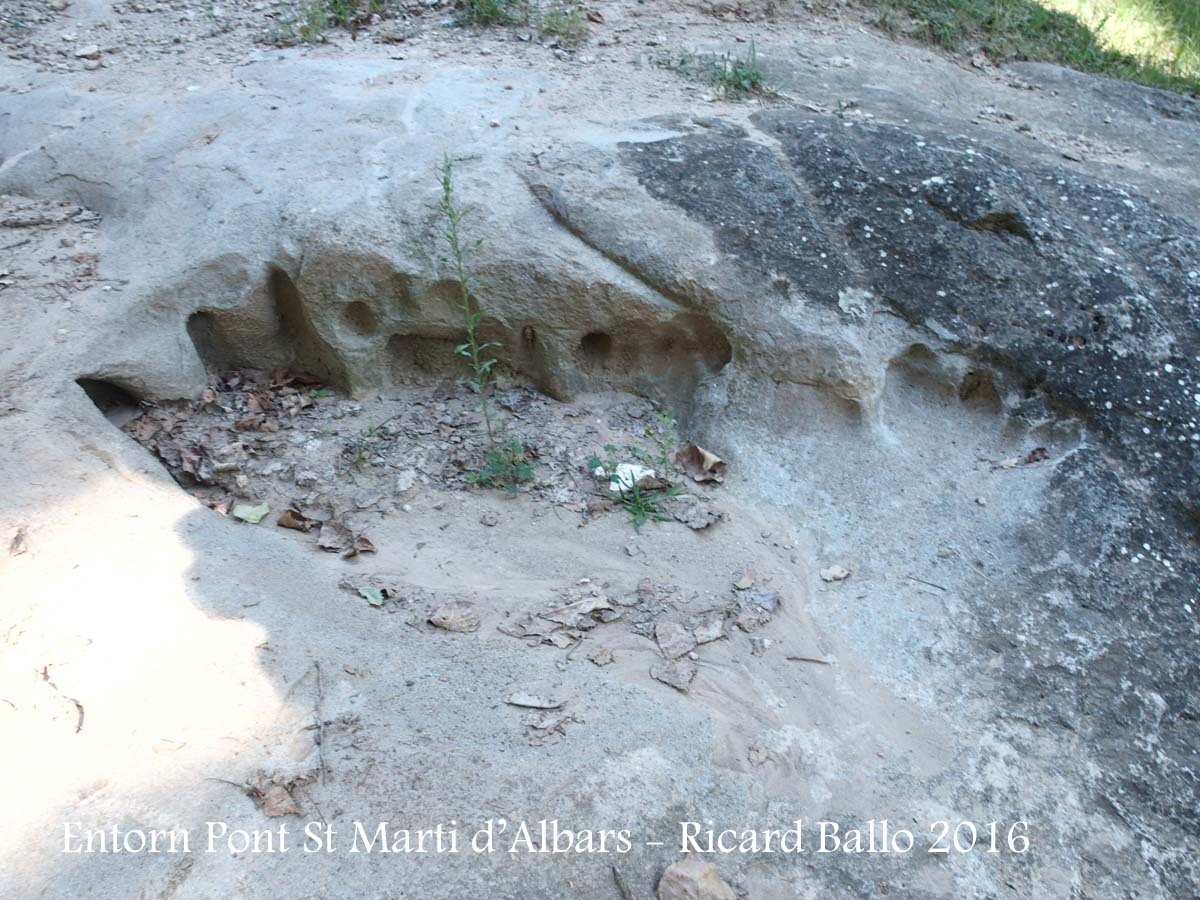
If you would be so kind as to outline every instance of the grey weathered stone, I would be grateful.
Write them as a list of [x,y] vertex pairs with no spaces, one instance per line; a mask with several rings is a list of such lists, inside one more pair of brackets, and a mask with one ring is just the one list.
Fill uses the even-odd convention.
[[689,855],[671,865],[662,876],[657,888],[657,900],[737,900],[734,892],[722,878],[715,865],[699,856]]
[[697,642],[690,632],[677,623],[667,620],[659,620],[655,626],[655,638],[662,653],[669,659],[675,659],[686,654],[695,647]]

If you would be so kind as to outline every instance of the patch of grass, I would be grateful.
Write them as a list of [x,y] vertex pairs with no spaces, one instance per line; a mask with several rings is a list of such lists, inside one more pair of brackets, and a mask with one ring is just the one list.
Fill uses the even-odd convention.
[[635,531],[640,533],[640,529],[647,521],[671,521],[674,517],[666,511],[664,507],[666,501],[678,495],[680,488],[673,486],[665,491],[643,491],[635,484],[628,489],[622,489],[618,497],[623,508],[629,516]]
[[292,46],[303,43],[315,44],[323,42],[330,25],[323,7],[323,3],[319,1],[307,3],[284,14],[276,23],[270,37],[271,42],[280,46]]
[[587,24],[583,9],[577,2],[556,2],[547,10],[540,14],[538,22],[539,33],[544,37],[556,38],[561,44],[578,44],[587,37]]
[[769,85],[766,72],[758,57],[755,45],[751,42],[745,56],[731,53],[700,55],[685,54],[673,67],[690,77],[708,82],[724,100],[742,100],[754,97],[769,97],[777,95],[777,91]]
[[484,466],[477,472],[468,473],[468,479],[474,483],[516,491],[519,484],[530,480],[533,474],[526,447],[517,439],[505,436],[503,424],[493,422],[489,391],[497,359],[488,352],[501,345],[497,342],[481,340],[478,327],[489,314],[488,309],[477,299],[478,281],[469,271],[468,252],[461,229],[468,211],[458,205],[454,195],[452,162],[446,154],[440,172],[441,197],[439,207],[445,222],[443,235],[449,255],[441,257],[442,266],[449,270],[459,287],[458,297],[454,302],[455,309],[461,316],[467,340],[456,347],[454,352],[468,361],[471,375],[459,381],[476,395],[484,421],[487,444]]
[[541,36],[555,39],[561,44],[577,44],[587,36],[587,24],[584,11],[578,0],[553,0],[550,6],[543,10],[535,0],[462,0],[461,8],[457,16],[457,24],[463,27],[480,27],[524,25],[535,25]]
[[1143,65],[1161,70],[1170,75],[1190,79],[1194,86],[1200,85],[1200,4],[1193,0],[1038,0],[1043,4],[1062,12],[1073,15],[1094,33],[1102,47],[1124,53],[1141,61]]
[[459,25],[478,27],[501,25],[522,25],[530,22],[534,10],[529,0],[464,0],[458,19]]
[[486,486],[501,488],[511,493],[517,493],[520,484],[530,481],[533,477],[533,469],[528,460],[528,450],[520,440],[513,438],[507,438],[499,442],[486,453],[484,465],[477,471],[467,473],[466,477],[469,482]]
[[1195,0],[874,0],[879,11],[878,24],[889,31],[901,31],[953,52],[978,49],[997,61],[1036,60],[1055,62],[1086,71],[1186,93],[1200,93],[1200,3]]
[[[594,454],[587,462],[589,473],[604,484],[606,492],[611,496],[611,485],[615,479],[619,485],[616,498],[629,517],[636,531],[640,532],[641,527],[648,521],[670,521],[674,517],[666,510],[666,504],[682,492],[680,486],[667,482],[665,488],[652,490],[641,488],[636,482],[626,486],[616,479],[617,469],[620,463],[617,457],[618,449],[615,445],[609,444],[604,447],[606,455],[603,459]],[[646,465],[658,468],[663,479],[669,479],[671,464],[665,461],[673,447],[674,416],[670,413],[659,416],[659,423],[669,423],[671,431],[661,431],[658,453],[654,455],[640,448],[628,447],[628,452]]]
[[354,31],[370,22],[372,16],[377,15],[385,16],[400,9],[400,0],[308,0],[293,9],[280,20],[272,37],[274,42],[281,45],[312,44],[324,42],[329,31],[335,28],[345,28]]

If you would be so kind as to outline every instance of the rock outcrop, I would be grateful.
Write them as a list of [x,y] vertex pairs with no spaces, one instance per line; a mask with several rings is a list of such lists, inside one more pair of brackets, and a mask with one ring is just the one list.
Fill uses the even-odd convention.
[[[503,377],[563,399],[610,388],[636,392],[678,409],[695,439],[731,463],[727,487],[773,506],[814,558],[855,559],[854,576],[815,593],[813,617],[859,665],[844,676],[850,685],[884,685],[914,727],[897,726],[895,708],[863,708],[860,739],[894,741],[871,770],[843,765],[866,751],[824,741],[819,722],[771,724],[750,760],[775,766],[770,777],[692,752],[700,730],[673,725],[662,741],[703,769],[685,798],[698,804],[719,793],[721,812],[779,826],[801,817],[860,822],[885,813],[924,820],[1029,821],[1032,850],[937,862],[923,852],[901,857],[771,860],[751,876],[806,896],[870,896],[893,884],[890,896],[1188,897],[1200,883],[1194,856],[1200,776],[1195,601],[1200,574],[1200,230],[1187,206],[1198,186],[1152,170],[1069,164],[1054,148],[967,121],[947,103],[926,109],[900,88],[864,90],[862,104],[820,114],[786,100],[766,109],[723,108],[702,117],[648,103],[588,124],[541,106],[537,74],[442,68],[417,83],[379,87],[396,69],[390,61],[289,59],[245,65],[238,79],[176,96],[76,91],[50,82],[4,98],[0,190],[72,201],[102,217],[101,273],[110,295],[77,340],[45,346],[31,313],[4,351],[0,389],[37,409],[71,409],[70,422],[103,460],[120,438],[84,400],[75,383],[148,401],[198,395],[212,372],[239,366],[299,368],[362,397],[416,380],[450,379],[460,330],[447,299],[453,285],[439,263],[435,168],[446,152],[458,159],[459,192],[476,206],[470,226]],[[1195,102],[1046,69],[1024,68],[1025,77],[1110,98],[1113,115],[1139,137],[1169,132],[1196,146],[1200,124]],[[648,753],[622,798],[680,774],[665,757]],[[10,446],[4,467],[29,507],[30,467]],[[992,85],[998,103],[1021,104],[1022,89]],[[302,111],[280,110],[275,96],[309,96]],[[470,773],[455,772],[451,795],[471,796]],[[796,64],[794,91],[820,83]],[[527,783],[545,784],[536,764],[522,759]],[[654,826],[681,811],[662,800]]]

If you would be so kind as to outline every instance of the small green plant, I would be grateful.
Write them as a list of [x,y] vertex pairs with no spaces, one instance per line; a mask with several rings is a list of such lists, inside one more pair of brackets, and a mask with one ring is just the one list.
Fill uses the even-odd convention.
[[[587,462],[588,470],[597,478],[611,481],[615,476],[616,470],[619,463],[615,456],[619,449],[614,444],[608,444],[603,448],[607,456],[603,459],[594,454]],[[597,469],[604,470],[602,475],[595,475]]]
[[525,0],[465,0],[458,21],[459,25],[478,27],[501,25],[518,25],[527,24],[531,17],[531,4]]
[[679,487],[673,486],[662,492],[642,491],[635,482],[628,488],[623,488],[619,495],[620,503],[629,516],[635,531],[640,533],[640,528],[648,521],[670,521],[673,517],[664,510],[664,501],[676,497],[679,493]]
[[557,2],[540,15],[538,25],[539,33],[544,37],[548,36],[556,39],[559,43],[568,45],[580,43],[587,35],[587,23],[582,9],[578,3],[570,2]]
[[477,471],[468,472],[466,476],[468,482],[505,489],[511,493],[516,493],[520,484],[532,480],[533,470],[527,456],[527,451],[522,442],[514,438],[508,438],[499,442],[486,453],[484,465]]
[[371,421],[367,427],[354,436],[344,439],[344,454],[356,469],[363,472],[368,465],[379,465],[382,461],[382,453],[392,446],[396,439],[382,427],[391,422],[390,418],[378,423]]
[[698,55],[686,52],[677,58],[659,60],[658,64],[680,72],[693,79],[708,82],[725,100],[743,100],[753,96],[764,97],[775,97],[778,92],[768,85],[766,73],[759,61],[755,45],[752,41],[744,57],[733,53]]
[[281,45],[292,45],[302,43],[314,44],[324,42],[328,31],[333,28],[346,28],[354,32],[371,21],[371,16],[388,14],[399,8],[398,0],[309,0],[294,8],[279,21],[273,36],[274,42]]
[[708,76],[713,85],[727,99],[743,99],[755,95],[764,96],[776,93],[767,86],[766,74],[759,62],[755,45],[752,41],[745,57],[729,53],[711,57],[708,61]]
[[320,388],[318,389],[311,389],[308,393],[309,398],[314,399],[319,399],[331,396],[331,390],[324,388]]
[[527,458],[527,450],[521,441],[504,435],[503,425],[493,421],[489,392],[497,359],[488,352],[501,345],[497,342],[481,340],[478,328],[490,312],[477,299],[477,279],[468,271],[468,251],[464,245],[461,227],[467,211],[458,206],[454,197],[452,160],[446,154],[441,169],[441,190],[440,209],[445,221],[444,237],[450,255],[441,257],[443,267],[448,268],[458,285],[458,297],[454,304],[462,318],[467,340],[455,347],[454,352],[468,361],[471,375],[459,381],[476,395],[483,418],[487,443],[484,466],[477,472],[468,473],[468,479],[475,483],[499,487],[515,492],[519,484],[532,478],[532,469]]
[[359,471],[364,471],[373,454],[369,444],[362,437],[353,437],[348,439],[346,447],[347,453],[353,466]]
[[304,43],[313,44],[323,42],[330,25],[327,13],[322,0],[316,0],[303,4],[287,13],[278,21],[273,37],[274,43],[286,46]]
[[655,440],[657,445],[655,454],[634,446],[629,448],[632,455],[644,464],[662,472],[665,476],[672,471],[675,447],[676,418],[673,410],[655,414],[654,422],[646,427],[645,432],[646,436]]
[[[678,496],[682,491],[677,485],[669,484],[663,489],[643,489],[634,481],[618,478],[618,468],[620,464],[616,456],[618,449],[615,445],[609,444],[603,448],[606,455],[603,459],[594,454],[588,461],[589,471],[611,491],[612,485],[616,485],[617,500],[628,515],[637,533],[647,521],[669,521],[673,517],[665,510],[666,502]],[[659,458],[637,448],[629,447],[630,453],[648,465],[654,465]],[[665,479],[670,469],[664,465],[663,474]],[[660,446],[660,453],[666,452]]]

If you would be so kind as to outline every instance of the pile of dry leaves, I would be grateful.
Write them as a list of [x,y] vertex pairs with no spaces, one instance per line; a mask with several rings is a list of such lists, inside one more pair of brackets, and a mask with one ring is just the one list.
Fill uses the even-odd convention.
[[[243,501],[253,490],[248,469],[252,461],[275,460],[285,455],[290,437],[302,415],[314,406],[314,397],[324,392],[312,378],[282,370],[240,369],[223,374],[196,400],[150,405],[122,428],[154,453],[178,481],[217,513],[255,525],[269,514],[271,508],[265,502]],[[368,538],[348,524],[335,508],[298,501],[284,509],[277,518],[277,525],[306,533],[315,532],[319,548],[349,557],[376,550]]]

